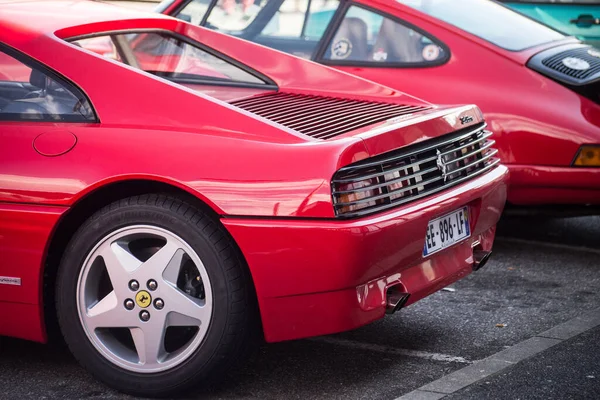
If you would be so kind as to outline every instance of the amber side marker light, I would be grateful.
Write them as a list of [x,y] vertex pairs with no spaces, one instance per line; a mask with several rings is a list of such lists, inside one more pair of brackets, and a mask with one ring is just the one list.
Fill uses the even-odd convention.
[[600,145],[586,145],[581,147],[577,155],[573,164],[574,166],[587,167],[600,167]]

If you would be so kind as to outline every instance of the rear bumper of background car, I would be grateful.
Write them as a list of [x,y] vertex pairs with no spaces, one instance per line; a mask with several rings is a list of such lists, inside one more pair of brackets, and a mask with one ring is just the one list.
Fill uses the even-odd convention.
[[[392,285],[396,291],[410,294],[407,305],[423,298],[465,276],[473,270],[474,250],[491,251],[496,224],[503,210],[507,192],[508,172],[507,167],[499,166],[482,176],[433,196],[381,214],[349,221],[329,220],[266,219],[223,218],[223,223],[241,248],[251,271],[258,297],[266,340],[272,342],[333,333],[353,329],[383,317],[386,310],[386,292]],[[469,206],[471,236],[460,243],[425,258],[422,255],[428,222],[464,206]]]
[[512,205],[526,206],[531,205],[578,205],[582,206],[593,205],[600,205],[600,168],[554,167],[544,166],[508,165],[511,177],[510,187],[507,201]]

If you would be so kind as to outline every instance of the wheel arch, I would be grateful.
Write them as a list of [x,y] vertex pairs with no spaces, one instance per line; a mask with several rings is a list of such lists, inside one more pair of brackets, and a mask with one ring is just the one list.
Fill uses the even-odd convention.
[[[49,341],[55,341],[60,340],[60,330],[58,326],[55,304],[55,289],[57,272],[64,252],[69,242],[82,224],[96,212],[116,201],[133,196],[152,194],[165,194],[176,197],[196,207],[210,216],[219,224],[220,214],[202,199],[198,196],[178,186],[160,181],[144,178],[142,179],[126,179],[114,181],[97,186],[80,195],[60,219],[56,225],[48,241],[42,266],[42,275],[40,292],[43,308],[41,317],[43,318],[45,330]],[[229,235],[231,240],[236,246],[240,258],[245,264],[252,280],[252,275],[248,267],[245,258],[234,239]]]

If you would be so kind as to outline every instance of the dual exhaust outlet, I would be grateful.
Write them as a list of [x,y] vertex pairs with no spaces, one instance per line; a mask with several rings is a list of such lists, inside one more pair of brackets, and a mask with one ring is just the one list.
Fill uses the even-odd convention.
[[[403,286],[400,283],[388,288],[386,295],[386,314],[392,314],[405,306],[411,294],[402,291]],[[473,254],[474,261],[472,267],[473,271],[477,271],[485,266],[492,253],[491,251],[476,250]]]
[[387,290],[386,303],[386,314],[392,314],[403,307],[404,307],[410,295],[411,294],[402,292],[397,288],[402,285],[396,285],[391,287]]
[[473,253],[474,262],[473,265],[473,271],[476,271],[482,268],[483,268],[489,259],[492,253],[491,251],[475,250]]

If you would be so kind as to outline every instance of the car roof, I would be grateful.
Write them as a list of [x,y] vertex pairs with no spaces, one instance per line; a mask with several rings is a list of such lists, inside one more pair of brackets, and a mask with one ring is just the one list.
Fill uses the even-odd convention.
[[111,5],[105,3],[86,0],[52,0],[48,1],[40,0],[0,0],[0,25],[4,27],[10,27],[15,31],[31,35],[48,35],[65,28],[93,23],[132,19],[169,19],[169,17],[141,10]]
[[[365,100],[392,102],[405,105],[420,104],[430,104],[400,91],[306,60],[205,28],[192,25],[171,17],[113,5],[101,2],[56,0],[45,1],[27,0],[14,1],[0,0],[0,49],[6,45],[54,70],[81,88],[90,98],[102,120],[117,122],[123,114],[142,120],[150,115],[152,121],[163,113],[158,105],[170,96],[185,99],[174,103],[191,102],[191,97],[216,103],[214,98],[91,52],[69,43],[69,39],[110,32],[157,29],[177,33],[218,51],[224,56],[240,62],[247,67],[268,77],[282,90]],[[194,127],[197,121],[187,108],[173,110],[172,118],[181,126]],[[114,96],[117,91],[122,102],[115,103]],[[222,107],[234,108],[221,102]],[[167,107],[173,102],[169,101],[163,107]],[[101,80],[97,77],[111,77]],[[199,104],[196,109],[204,107]]]

